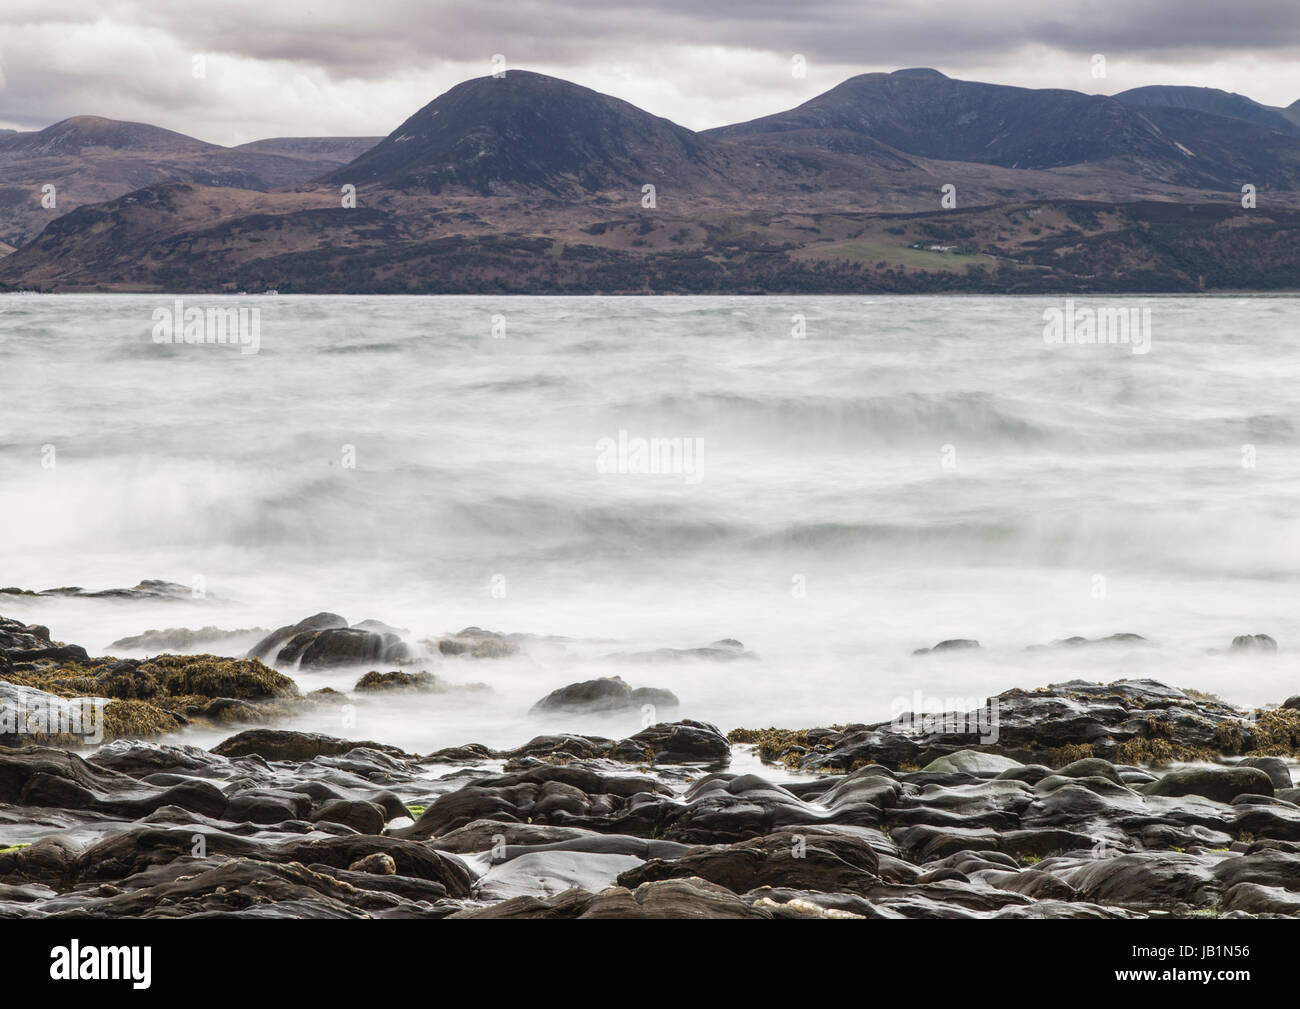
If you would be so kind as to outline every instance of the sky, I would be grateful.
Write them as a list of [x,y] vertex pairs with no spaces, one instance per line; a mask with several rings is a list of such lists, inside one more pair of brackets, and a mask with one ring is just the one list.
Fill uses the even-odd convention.
[[0,127],[35,130],[76,114],[151,123],[227,146],[271,136],[381,136],[452,85],[502,66],[546,72],[610,94],[696,130],[786,110],[859,73],[928,65],[954,77],[1030,87],[1058,87],[1106,95],[1147,84],[1188,84],[1236,91],[1273,106],[1300,100],[1300,3],[1295,0],[974,0],[597,0],[365,0],[39,0],[2,0],[0,14]]

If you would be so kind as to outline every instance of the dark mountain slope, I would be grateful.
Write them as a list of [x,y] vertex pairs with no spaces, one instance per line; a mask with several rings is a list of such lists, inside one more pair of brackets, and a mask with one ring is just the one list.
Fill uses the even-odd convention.
[[1183,109],[1246,121],[1300,137],[1300,124],[1288,118],[1286,110],[1263,105],[1243,95],[1210,88],[1183,86],[1147,86],[1128,90],[1115,95],[1116,100],[1136,106]]
[[478,78],[458,85],[422,108],[371,150],[328,177],[331,181],[437,193],[447,191],[486,194],[516,190],[538,190],[560,195],[591,193],[671,180],[677,185],[716,181],[721,159],[715,145],[693,132],[618,99],[558,79],[516,69],[499,78]]
[[1277,187],[1293,187],[1300,161],[1300,135],[1281,133],[1264,125],[1192,108],[1152,107],[1106,97],[1059,90],[1037,90],[948,79],[935,71],[911,70],[887,74],[865,74],[854,78],[788,112],[706,132],[713,138],[804,145],[815,135],[828,145],[846,133],[862,135],[913,156],[1026,169],[1058,169],[1080,165],[1114,164],[1148,181],[1201,189],[1233,189],[1245,181]]

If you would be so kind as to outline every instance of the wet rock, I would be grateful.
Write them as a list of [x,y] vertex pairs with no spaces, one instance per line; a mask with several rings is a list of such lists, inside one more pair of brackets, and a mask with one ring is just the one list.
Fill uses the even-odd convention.
[[981,647],[978,641],[971,639],[946,639],[931,647],[925,647],[914,650],[911,654],[916,655],[977,649]]
[[377,875],[397,875],[396,863],[392,856],[384,852],[377,852],[360,859],[350,865],[348,871],[354,873],[363,873]]
[[346,620],[337,614],[322,611],[293,625],[281,627],[267,635],[248,651],[246,658],[269,661],[293,638],[303,633],[333,628],[343,628],[348,626]]
[[1294,917],[1300,914],[1300,894],[1280,887],[1271,887],[1253,883],[1239,883],[1226,891],[1221,897],[1219,909],[1226,912],[1239,911],[1255,915],[1274,914]]
[[769,909],[750,905],[730,891],[699,879],[676,879],[643,884],[634,891],[621,887],[611,887],[595,895],[576,888],[546,899],[519,897],[486,908],[457,912],[451,918],[645,919],[703,918],[714,919],[769,919],[776,917]]
[[1271,756],[1253,756],[1243,758],[1238,762],[1238,766],[1253,767],[1263,771],[1268,775],[1276,792],[1293,788],[1293,782],[1287,763],[1279,757]]
[[963,749],[936,759],[924,767],[922,771],[946,773],[954,772],[970,774],[980,777],[995,777],[1002,773],[1022,766],[1019,762],[1010,758],[991,753],[983,753],[975,750]]
[[637,709],[647,704],[663,708],[677,707],[679,703],[675,695],[668,691],[651,688],[639,688],[634,690],[617,675],[571,684],[553,691],[534,705],[532,709],[533,713],[548,712],[589,712],[616,711]]
[[1128,632],[1121,632],[1094,639],[1090,639],[1080,636],[1074,636],[1056,640],[1047,644],[1029,646],[1028,651],[1035,651],[1053,649],[1065,649],[1113,645],[1130,645],[1149,644],[1146,638],[1139,634]]
[[880,882],[876,874],[879,862],[876,852],[867,841],[859,837],[823,831],[791,831],[787,830],[732,844],[695,847],[674,859],[654,859],[623,873],[618,879],[619,885],[634,888],[646,882],[675,878],[701,877],[740,895],[764,886],[824,890],[849,893],[870,893]]
[[89,764],[138,778],[160,773],[169,773],[188,776],[227,777],[233,773],[230,761],[201,748],[189,745],[170,745],[131,740],[121,740],[101,746],[94,754],[86,759]]
[[755,654],[746,650],[740,641],[733,639],[721,639],[706,646],[682,649],[665,647],[643,651],[613,653],[606,657],[611,660],[635,663],[668,663],[695,660],[722,662],[758,659]]
[[393,671],[382,673],[372,670],[358,680],[353,689],[359,691],[417,690],[429,692],[437,692],[445,690],[446,686],[433,674],[426,672],[409,673],[404,671]]
[[1219,886],[1211,864],[1198,856],[1174,852],[1139,852],[1106,858],[1081,861],[1073,868],[1060,868],[1055,873],[1076,889],[1085,900],[1128,907],[1143,907],[1182,904],[1198,907],[1213,906],[1217,901]]
[[521,896],[547,897],[575,888],[597,893],[612,885],[620,874],[641,863],[637,856],[615,853],[582,852],[567,850],[546,850],[524,853],[508,861],[491,866],[476,883],[475,896],[481,900],[501,901]]
[[484,745],[476,743],[471,743],[460,746],[444,748],[426,755],[420,759],[422,763],[446,763],[453,764],[468,763],[477,764],[497,757],[497,752]]
[[213,747],[210,752],[225,757],[239,757],[255,754],[266,760],[308,760],[318,756],[339,756],[361,747],[404,757],[402,750],[370,741],[351,741],[323,734],[292,730],[250,729],[230,737]]
[[454,635],[440,639],[437,644],[439,652],[450,656],[463,655],[473,658],[504,658],[518,653],[519,647],[517,643],[496,632],[488,631],[475,627],[468,627]]
[[1230,652],[1254,652],[1275,653],[1278,649],[1276,640],[1267,634],[1251,634],[1235,636],[1230,647]]
[[1177,796],[1198,795],[1228,804],[1239,795],[1248,794],[1273,795],[1274,787],[1269,775],[1259,768],[1239,766],[1235,767],[1195,767],[1173,771],[1144,787],[1144,794],[1156,796]]
[[[384,808],[372,802],[341,799],[335,799],[325,803],[311,813],[310,820],[314,823],[325,821],[344,825],[352,828],[362,834],[377,834],[381,833],[388,818]],[[370,871],[364,869],[355,871]]]
[[277,665],[292,665],[296,663],[304,668],[325,668],[372,663],[391,663],[408,657],[409,649],[397,635],[390,633],[378,633],[356,628],[344,627],[302,631],[296,634],[278,651],[275,661]]
[[727,764],[730,760],[730,744],[717,728],[711,724],[690,720],[671,723],[659,723],[615,744],[609,754],[614,759],[636,763],[644,761],[663,764],[694,763]]
[[796,743],[798,733],[790,733],[791,743],[784,749],[762,753],[763,758],[808,770],[847,770],[872,762],[894,767],[927,762],[962,749],[999,753],[1020,762],[1061,766],[1089,756],[1129,764],[1213,759],[1216,755],[1250,753],[1258,747],[1271,754],[1300,746],[1300,720],[1293,724],[1284,720],[1291,713],[1265,712],[1254,720],[1241,710],[1204,695],[1194,696],[1151,680],[1122,680],[1107,684],[1075,680],[1031,691],[1013,689],[989,699],[985,707],[974,711],[937,713],[863,726],[852,726],[811,746]]
[[224,815],[228,805],[227,797],[210,782],[193,778],[167,788],[149,786],[126,775],[91,765],[74,753],[49,747],[29,746],[18,749],[0,748],[0,801],[17,805],[93,811],[135,818],[167,805],[175,805],[211,816]]
[[264,628],[253,628],[234,630],[225,630],[210,625],[195,629],[182,627],[146,630],[140,634],[121,638],[111,643],[108,648],[132,651],[186,653],[197,649],[206,650],[214,646],[222,646],[229,643],[243,641],[254,636],[264,637],[268,631]]
[[1053,773],[1064,777],[1083,778],[1100,777],[1108,779],[1117,785],[1122,785],[1126,784],[1113,764],[1101,758],[1083,758],[1063,766]]
[[0,595],[40,596],[45,597],[75,597],[93,599],[167,600],[201,601],[206,598],[216,598],[205,594],[199,596],[191,587],[158,579],[145,579],[132,588],[118,588],[89,592],[78,586],[56,587],[35,592],[16,587],[0,588]]

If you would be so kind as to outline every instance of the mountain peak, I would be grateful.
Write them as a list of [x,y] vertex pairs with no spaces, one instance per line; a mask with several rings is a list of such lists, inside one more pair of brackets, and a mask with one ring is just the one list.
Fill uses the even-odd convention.
[[1212,88],[1196,86],[1154,85],[1130,89],[1113,96],[1119,101],[1138,106],[1186,110],[1250,122],[1283,132],[1295,134],[1300,132],[1287,110],[1268,107],[1240,94]]
[[921,77],[948,79],[946,75],[936,69],[923,67],[918,67],[914,68],[906,68],[893,71],[889,76],[898,76]]
[[23,149],[34,155],[61,155],[78,153],[89,148],[104,148],[122,151],[176,152],[187,151],[199,152],[214,149],[215,146],[176,132],[147,124],[119,121],[92,115],[79,115],[60,121],[42,130],[22,135],[10,149]]
[[691,131],[616,98],[564,80],[529,71],[512,70],[499,77],[476,78],[459,84],[427,104],[368,152],[329,176],[331,181],[380,184],[421,191],[463,190],[484,195],[524,188],[560,193],[593,192],[671,178],[678,183],[695,171],[694,158],[706,144]]

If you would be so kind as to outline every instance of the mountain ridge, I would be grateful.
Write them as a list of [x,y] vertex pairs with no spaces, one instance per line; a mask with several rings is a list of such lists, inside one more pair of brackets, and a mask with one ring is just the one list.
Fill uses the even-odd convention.
[[[1196,289],[1240,282],[1237,245],[1273,255],[1293,220],[1281,211],[1300,206],[1300,138],[1228,95],[1232,115],[1220,114],[1223,93],[1190,95],[1142,92],[1127,98],[961,81],[926,66],[853,77],[788,111],[699,133],[579,84],[523,70],[463,82],[436,97],[356,157],[304,179],[312,158],[352,151],[368,138],[273,138],[236,149],[204,149],[205,163],[172,168],[173,175],[74,209],[0,261],[0,284],[47,289],[152,289],[189,282],[205,289],[358,290],[567,290],[637,290],[636,268],[669,288],[750,289],[764,276],[772,286],[839,284],[865,270],[860,282],[911,290],[918,272],[943,289],[1020,270],[1015,287],[1034,284],[1024,264],[1039,255],[1043,219],[1057,221],[1052,256],[1029,272]],[[1248,215],[1240,197],[1247,181],[1274,212]],[[943,211],[953,205],[990,234],[950,227]],[[1103,251],[1124,266],[1122,277],[1088,258]],[[231,164],[214,189],[213,168],[227,158],[259,159]],[[1154,227],[1182,252],[1150,246]],[[884,223],[899,214],[921,216],[932,224]],[[1192,252],[1200,228],[1216,253]],[[1143,248],[1160,269],[1145,271],[1134,250]],[[1165,220],[1159,202],[1192,209]],[[4,171],[11,138],[0,137],[0,182]],[[85,133],[112,132],[103,122],[81,122]],[[1188,275],[1186,262],[1203,259],[1205,274]],[[339,196],[354,185],[356,209]],[[1033,207],[1000,217],[996,207]]]

